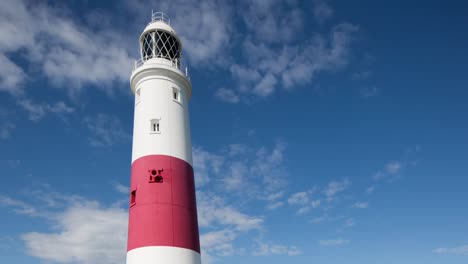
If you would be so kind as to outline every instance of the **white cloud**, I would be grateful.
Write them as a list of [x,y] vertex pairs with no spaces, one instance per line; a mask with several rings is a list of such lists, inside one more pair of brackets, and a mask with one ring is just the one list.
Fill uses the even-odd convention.
[[388,163],[385,167],[387,173],[390,174],[395,174],[399,172],[401,170],[402,166],[401,162],[395,161]]
[[271,150],[265,147],[260,148],[256,152],[256,156],[250,168],[251,173],[253,174],[257,181],[259,178],[261,181],[261,188],[262,190],[260,196],[264,199],[274,193],[280,192],[282,190],[286,187],[288,183],[287,181],[288,175],[284,166],[284,155],[286,147],[286,144],[282,142],[277,142]]
[[226,173],[226,177],[222,178],[224,187],[228,190],[237,190],[244,187],[243,184],[246,180],[246,175],[248,175],[248,168],[245,163],[237,161],[235,161],[228,165],[228,167]]
[[311,223],[316,224],[322,223],[323,222],[329,219],[328,215],[321,215],[323,216],[316,217],[311,220]]
[[[259,32],[261,28],[249,33],[242,46],[244,56],[248,63],[241,64],[239,63],[233,65],[230,69],[233,79],[238,82],[237,94],[241,100],[248,95],[254,95],[262,97],[272,95],[278,84],[287,89],[310,83],[318,73],[326,71],[336,71],[347,65],[349,60],[350,45],[358,28],[352,24],[346,23],[335,25],[331,30],[329,36],[324,36],[317,33],[303,43],[297,44],[288,43],[285,39],[280,46],[268,44],[269,39],[260,41],[250,36],[260,36]],[[288,28],[287,32],[293,32],[295,28]],[[284,36],[283,33],[276,35]],[[276,16],[272,13],[271,17]],[[269,35],[274,33],[266,33]]]
[[375,191],[376,185],[372,185],[367,188],[366,189],[366,193],[369,194],[373,193]]
[[270,73],[268,73],[253,89],[253,93],[262,97],[265,97],[270,95],[274,92],[275,86],[277,82],[275,76]]
[[[51,227],[51,231],[41,232],[28,232],[21,236],[28,254],[47,262],[62,263],[93,263],[97,259],[104,264],[125,263],[128,209],[119,202],[115,202],[110,206],[105,206],[96,201],[89,200],[80,196],[57,193],[45,186],[46,190],[29,190],[23,194],[38,204],[37,208],[23,201],[0,195],[0,206],[10,207],[16,214],[32,217],[40,217]],[[235,244],[235,239],[245,235],[254,230],[259,231],[263,229],[263,218],[248,215],[225,203],[221,197],[217,196],[206,197],[203,193],[197,193],[198,200],[199,223],[201,228],[207,228],[211,231],[202,232],[200,238],[204,262],[214,262],[219,257],[237,254],[243,254],[245,250]],[[124,189],[122,185],[114,185],[119,189]],[[43,249],[44,244],[49,246]]]
[[297,214],[301,215],[304,214],[308,213],[311,209],[311,207],[309,206],[304,206],[306,207],[301,207],[297,212]]
[[312,208],[318,208],[321,204],[321,200],[315,200],[311,202],[311,204]]
[[262,228],[264,220],[262,217],[250,216],[239,211],[230,205],[226,205],[224,201],[221,197],[211,194],[207,194],[203,192],[197,192],[198,214],[198,219],[200,227],[212,227],[216,224],[222,226],[232,228],[239,231],[245,231]]
[[41,104],[35,103],[29,99],[19,99],[17,102],[18,105],[26,111],[27,111],[29,115],[29,119],[32,121],[38,121],[44,117],[48,113],[52,113],[60,115],[68,114],[72,113],[76,110],[65,103],[63,101],[59,101],[52,105],[48,104]]
[[216,97],[222,101],[228,102],[234,104],[239,102],[240,100],[239,96],[238,96],[234,90],[225,88],[221,88],[216,91],[215,96]]
[[221,172],[221,168],[225,159],[222,156],[211,153],[199,147],[193,147],[193,161],[196,187],[198,188],[203,186],[209,182],[210,182],[210,175],[216,175]]
[[266,197],[266,200],[270,201],[274,201],[283,197],[285,193],[284,191],[278,191],[280,192],[272,193]]
[[337,239],[319,240],[319,244],[322,246],[339,246],[344,245],[350,243],[350,240],[342,239],[343,238],[339,238]]
[[[4,91],[8,92],[13,95],[18,95],[23,93],[22,85],[25,79],[26,79],[26,75],[22,69],[5,56],[6,55],[1,54],[1,48],[0,50],[0,91]],[[3,23],[0,23],[0,32],[2,32],[1,25]]]
[[5,123],[0,124],[0,139],[4,140],[10,137],[11,134],[13,129],[16,127],[13,123],[7,122]]
[[353,208],[360,209],[364,209],[368,208],[368,204],[369,206],[368,202],[357,202],[353,204],[352,207]]
[[303,205],[309,202],[309,197],[307,192],[299,192],[291,195],[288,199],[288,203],[292,205]]
[[333,10],[328,4],[326,0],[315,0],[313,1],[314,5],[314,8],[313,13],[316,20],[321,24],[325,22],[328,19],[333,16],[334,11]]
[[285,203],[281,201],[277,201],[279,202],[270,203],[267,205],[267,209],[272,210],[277,209],[283,206],[284,204]]
[[335,196],[337,194],[344,191],[345,190],[351,185],[351,183],[348,179],[344,179],[340,181],[333,181],[329,182],[327,186],[324,191],[325,195],[329,198],[331,198]]
[[237,235],[234,231],[225,229],[227,230],[223,230],[208,232],[200,236],[200,242],[202,246],[202,250],[203,250],[209,254],[213,255],[224,256],[229,256],[234,254],[236,250],[235,246],[233,245],[233,241],[236,239]]
[[[18,214],[39,217],[47,223],[51,231],[32,231],[22,235],[28,254],[45,262],[64,263],[93,263],[95,259],[99,259],[102,264],[125,263],[125,246],[128,214],[126,208],[121,203],[116,202],[109,206],[79,196],[62,194],[52,191],[49,186],[44,186],[45,190],[28,190],[22,194],[35,203],[36,207],[25,202],[7,197],[0,198],[0,205],[8,206]],[[198,218],[201,231],[200,238],[204,263],[216,262],[222,256],[250,254],[263,255],[296,255],[301,253],[297,247],[263,243],[263,251],[249,251],[257,246],[255,238],[253,244],[239,244],[240,240],[250,239],[254,235],[266,232],[264,216],[253,215],[241,210],[238,203],[233,203],[222,191],[218,195],[211,187],[209,191],[203,191],[197,190]],[[238,144],[233,144],[223,150],[236,159],[247,154],[255,157],[249,167],[252,171],[267,173],[283,162],[283,147],[280,143],[271,148],[264,147],[257,150]],[[223,157],[198,149],[199,158],[197,168],[207,171],[210,176],[222,174],[226,162]],[[284,191],[278,192],[268,192],[268,196],[264,196],[261,201],[276,203],[284,196]],[[117,183],[113,183],[113,187],[119,192],[128,191],[124,185]],[[258,163],[270,163],[261,167]],[[47,249],[42,249],[44,244],[48,245]],[[261,176],[258,180],[264,184]]]
[[464,255],[468,255],[468,245],[461,245],[463,246],[459,246],[450,248],[443,247],[434,249],[433,252],[439,254],[447,254]]
[[295,246],[287,246],[283,245],[266,243],[260,241],[256,243],[258,243],[258,247],[252,252],[252,254],[258,256],[279,255],[284,255],[293,256],[300,255],[302,252]]
[[36,208],[29,204],[19,200],[4,196],[0,196],[0,206],[8,207],[12,207],[14,212],[18,214],[32,216],[36,216],[39,214],[36,209]]
[[403,162],[397,161],[393,161],[386,164],[383,170],[381,170],[374,174],[373,179],[376,181],[385,180],[383,179],[391,180],[396,177],[398,173],[400,173],[404,166]]
[[[351,44],[358,27],[349,23],[341,23],[320,32],[308,32],[305,40],[298,37],[304,32],[304,18],[310,15],[295,1],[244,1],[231,3],[215,0],[194,1],[190,0],[165,0],[158,2],[158,10],[167,12],[171,17],[171,23],[176,30],[184,45],[184,53],[191,64],[211,70],[226,70],[230,72],[234,81],[233,86],[216,90],[215,97],[225,102],[234,103],[271,96],[280,87],[288,89],[309,84],[322,72],[334,72],[345,67],[350,62]],[[0,89],[15,94],[20,94],[22,85],[27,78],[26,68],[10,59],[18,53],[25,53],[26,63],[36,68],[55,86],[74,96],[89,84],[110,94],[122,86],[112,84],[116,82],[127,83],[133,62],[130,53],[137,55],[137,39],[128,39],[130,34],[113,25],[108,15],[89,15],[85,23],[68,15],[70,10],[38,4],[9,0],[2,3],[0,11],[0,45]],[[148,7],[153,4],[149,1],[122,2],[135,20],[133,31],[141,31],[150,18]],[[313,15],[321,24],[335,13],[327,1],[315,0]],[[239,27],[245,32],[240,38]],[[97,23],[97,18],[102,17],[102,23]]]
[[63,212],[56,215],[53,219],[51,224],[55,227],[55,231],[48,233],[32,232],[21,235],[25,243],[28,254],[46,261],[50,261],[60,263],[94,263],[98,258],[100,263],[107,264],[121,263],[125,260],[127,232],[127,210],[120,208],[105,208],[101,206],[96,202],[84,202],[86,203],[73,204]]
[[93,117],[87,117],[84,119],[84,123],[89,131],[90,135],[88,138],[89,142],[92,146],[99,147],[106,147],[111,146],[117,144],[126,143],[131,140],[131,135],[125,131],[121,122],[119,118],[112,115],[108,115],[100,113]]
[[129,194],[129,187],[117,182],[114,182],[114,189],[118,192],[124,194]]
[[83,25],[73,20],[66,10],[35,3],[18,0],[9,0],[0,3],[0,71],[0,90],[5,90],[17,95],[21,90],[21,85],[28,76],[22,67],[9,58],[8,53],[13,55],[21,53],[22,57],[26,59],[26,63],[38,69],[56,86],[73,94],[80,90],[84,84],[91,84],[110,93],[118,86],[110,85],[113,81],[127,82],[128,76],[131,70],[133,60],[129,56],[127,50],[121,45],[125,35],[118,32],[112,27],[94,31],[87,25]]
[[[284,153],[286,148],[286,144],[279,142],[271,147],[261,147],[257,148],[236,144],[232,144],[222,148],[219,153],[212,153],[200,148],[194,146],[193,150],[195,177],[197,188],[203,188],[209,181],[211,186],[224,191],[223,195],[234,196],[242,196],[242,201],[247,201],[253,199],[266,201],[270,204],[266,206],[272,208],[271,205],[276,203],[278,207],[277,200],[284,195],[284,190],[288,183],[288,174],[284,165]],[[233,192],[233,190],[238,190],[243,192]]]
[[295,33],[303,28],[303,13],[300,8],[295,3],[278,0],[272,1],[244,1],[238,9],[241,10],[240,15],[244,21],[248,34],[260,42],[265,43],[289,42],[295,37]]

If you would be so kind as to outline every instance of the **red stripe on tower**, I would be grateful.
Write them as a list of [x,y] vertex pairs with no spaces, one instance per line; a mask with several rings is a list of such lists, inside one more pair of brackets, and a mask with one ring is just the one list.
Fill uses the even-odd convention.
[[128,251],[138,247],[151,246],[172,246],[185,248],[200,252],[195,195],[193,171],[191,165],[180,159],[169,156],[159,155],[152,155],[137,159],[132,166],[132,174],[131,187],[132,195],[129,218]]

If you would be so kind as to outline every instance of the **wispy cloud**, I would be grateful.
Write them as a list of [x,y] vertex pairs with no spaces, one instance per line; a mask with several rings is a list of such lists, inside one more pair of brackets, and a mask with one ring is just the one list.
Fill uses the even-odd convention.
[[[13,95],[17,96],[23,93],[23,84],[26,78],[26,75],[22,69],[3,54],[1,52],[1,45],[0,48],[0,91],[5,91]],[[0,27],[0,34],[4,30]],[[1,22],[0,24],[1,25],[5,25]],[[2,34],[1,35],[6,36]]]
[[300,192],[295,193],[291,195],[290,196],[287,201],[289,205],[293,205],[300,206],[300,207],[297,211],[297,215],[302,215],[307,213],[311,211],[312,209],[317,208],[321,205],[321,200],[319,199],[311,200],[311,195],[315,192],[315,188],[308,191]]
[[317,23],[323,24],[325,21],[333,16],[334,11],[327,2],[326,0],[315,0],[313,1],[314,5],[314,11],[313,11],[315,19],[319,22]]
[[204,187],[206,183],[210,182],[212,186],[216,186],[221,189],[233,195],[237,195],[241,192],[232,192],[236,190],[242,190],[242,196],[244,201],[251,199],[258,199],[269,202],[268,206],[272,204],[277,203],[288,183],[288,174],[284,165],[284,153],[286,148],[286,144],[282,142],[277,142],[273,147],[249,147],[236,144],[227,145],[222,151],[216,153],[210,152],[198,147],[194,147],[194,162],[195,176],[197,187]]
[[401,174],[404,169],[409,165],[408,161],[404,160],[400,161],[396,160],[394,161],[388,162],[383,168],[375,173],[372,177],[373,181],[374,179],[374,184],[373,184],[365,191],[369,194],[372,193],[379,182],[392,182],[396,180],[401,177]]
[[256,250],[255,248],[252,254],[257,256],[278,255],[284,255],[293,256],[300,255],[302,252],[295,246],[288,246],[277,244],[272,244],[259,241],[256,243],[258,244]]
[[463,245],[461,246],[454,247],[450,248],[444,247],[434,249],[433,252],[439,254],[447,254],[464,255],[468,255],[468,245]]
[[303,205],[309,202],[309,194],[306,192],[299,192],[291,195],[288,199],[288,203],[292,205]]
[[[310,83],[319,72],[336,71],[348,64],[348,58],[350,51],[350,44],[358,27],[348,23],[343,23],[333,27],[328,37],[317,34],[312,38],[300,45],[294,45],[286,42],[279,48],[268,43],[274,41],[267,38],[259,40],[254,37],[247,37],[242,45],[244,54],[247,59],[248,63],[238,63],[231,67],[232,77],[236,80],[238,84],[237,88],[232,88],[230,93],[245,99],[253,95],[261,97],[271,96],[279,86],[288,89],[298,86]],[[294,27],[290,27],[286,32],[294,31]],[[252,35],[261,36],[258,32],[252,32]]]
[[351,207],[353,208],[360,209],[364,209],[368,208],[369,204],[368,202],[358,202],[354,203]]
[[339,246],[344,245],[350,243],[350,240],[343,239],[341,238],[336,238],[338,239],[319,240],[319,244],[322,246]]
[[92,146],[99,147],[108,147],[117,144],[127,143],[130,142],[131,136],[128,132],[125,131],[121,122],[119,118],[115,116],[100,113],[93,117],[88,117],[84,118],[84,122],[90,134],[88,138],[89,142]]
[[323,215],[316,217],[312,218],[310,222],[314,224],[318,224],[323,222],[331,218],[326,214],[323,214]]
[[128,194],[129,192],[129,187],[117,182],[114,182],[113,185],[114,189],[118,192],[124,194]]
[[69,106],[63,101],[59,101],[54,104],[50,104],[44,103],[42,104],[33,102],[31,99],[18,99],[17,104],[27,112],[31,121],[38,121],[44,117],[47,113],[53,113],[59,115],[63,115],[72,113],[76,110]]
[[324,190],[324,194],[329,198],[332,198],[338,194],[346,190],[351,184],[351,183],[347,178],[340,181],[333,181],[329,182],[327,186]]
[[131,70],[132,60],[129,56],[127,50],[121,46],[125,35],[117,32],[115,27],[102,28],[96,31],[88,25],[84,25],[77,22],[62,9],[56,8],[42,4],[34,4],[19,0],[17,1],[2,1],[0,5],[0,52],[0,90],[4,90],[16,95],[22,93],[22,85],[29,76],[25,69],[13,60],[10,54],[21,53],[26,61],[26,65],[31,65],[40,70],[55,86],[71,93],[75,93],[86,84],[91,84],[110,93],[116,86],[110,85],[113,81],[118,80],[123,82],[127,81],[128,74]]
[[[245,238],[249,233],[250,240],[256,234],[261,234],[267,230],[265,225],[266,217],[262,215],[248,213],[241,209],[251,202],[263,203],[268,211],[280,208],[285,204],[284,197],[286,193],[285,188],[288,182],[284,161],[286,143],[278,142],[272,146],[255,147],[237,143],[225,145],[215,152],[211,152],[199,147],[194,147],[193,156],[197,187],[198,218],[201,231],[207,230],[206,236],[202,235],[202,240],[216,245],[211,248],[203,248],[203,256],[213,262],[224,255],[249,254],[263,255],[257,251],[259,240],[252,246],[256,249],[251,251],[252,244],[246,243],[240,245],[238,241]],[[287,252],[283,246],[276,243],[262,243],[272,247],[262,248],[270,254],[294,254],[294,248],[287,247]],[[198,175],[204,176],[197,179]]]
[[365,192],[368,194],[370,194],[374,192],[376,187],[375,183],[374,185],[373,183],[372,185],[366,188]]
[[236,248],[233,243],[237,236],[236,232],[227,229],[223,230],[213,231],[202,234],[200,238],[200,242],[202,246],[202,250],[211,255],[224,256],[229,256],[238,253]]
[[[121,263],[125,259],[127,232],[127,210],[120,208],[109,208],[103,207],[97,202],[88,201],[83,203],[72,204],[64,211],[51,219],[51,224],[55,227],[55,231],[49,233],[39,232],[34,232],[26,233],[21,236],[26,245],[26,250],[30,255],[46,261],[61,263],[91,263],[98,259],[103,263],[108,264]],[[90,221],[94,224],[89,225]],[[44,247],[45,244],[49,246]]]
[[235,104],[240,102],[240,97],[232,90],[224,88],[221,88],[216,91],[215,96],[216,97],[222,101]]
[[[280,88],[290,89],[311,83],[320,72],[335,72],[345,67],[350,62],[351,46],[359,27],[347,22],[338,23],[321,32],[308,32],[306,40],[296,38],[304,30],[304,18],[310,10],[304,10],[298,3],[283,0],[262,2],[254,1],[244,1],[229,3],[212,0],[194,1],[180,0],[158,1],[158,9],[168,12],[172,19],[171,23],[177,31],[184,45],[185,58],[198,67],[230,73],[233,81],[231,87],[222,87],[215,91],[214,97],[229,103],[247,102],[254,98],[262,98],[270,96]],[[83,21],[64,15],[68,11],[65,7],[57,8],[41,4],[27,4],[25,0],[15,1],[14,5],[10,0],[2,3],[0,10],[0,36],[17,36],[0,38],[0,89],[16,95],[23,93],[22,86],[30,74],[27,69],[13,60],[11,54],[24,53],[28,64],[38,69],[40,73],[47,77],[50,83],[72,95],[76,95],[85,87],[91,86],[111,94],[122,86],[112,84],[116,82],[126,83],[134,60],[130,54],[137,54],[136,41],[132,42],[128,39],[129,32],[125,32],[111,23],[97,23],[90,19]],[[152,6],[149,0],[130,4],[123,1],[127,12],[135,18],[139,25],[144,25],[149,19],[148,6]],[[312,12],[317,21],[322,24],[334,14],[333,8],[324,0],[315,0]],[[243,38],[237,37],[239,25],[245,34]],[[100,16],[104,19],[110,15],[103,12]],[[172,11],[176,5],[177,12]]]
[[5,122],[0,124],[0,138],[1,140],[5,140],[5,139],[9,138],[12,133],[13,129],[17,126],[12,123],[8,122]]
[[245,231],[253,229],[260,229],[262,226],[264,221],[262,217],[250,216],[243,213],[231,206],[227,205],[221,197],[216,195],[199,192],[197,195],[197,201],[199,206],[198,215],[198,219],[200,227],[211,227],[216,224],[225,227],[229,227],[236,230]]
[[4,196],[0,196],[0,206],[7,207],[11,207],[14,212],[18,214],[32,216],[36,216],[39,214],[36,208],[33,206],[25,202],[19,200]]
[[195,174],[195,182],[197,187],[201,187],[210,182],[210,175],[216,175],[221,172],[221,169],[224,164],[224,157],[220,155],[209,152],[199,147],[193,147],[193,159]]

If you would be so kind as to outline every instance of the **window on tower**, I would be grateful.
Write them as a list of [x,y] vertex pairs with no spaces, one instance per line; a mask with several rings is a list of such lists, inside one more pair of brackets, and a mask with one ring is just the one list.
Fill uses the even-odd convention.
[[130,206],[134,206],[136,203],[136,190],[132,190],[134,191],[131,191],[130,204]]
[[160,133],[160,120],[158,119],[151,119],[150,124],[150,132],[153,133]]
[[179,102],[181,101],[180,97],[180,93],[179,89],[178,89],[174,87],[172,93],[173,100]]

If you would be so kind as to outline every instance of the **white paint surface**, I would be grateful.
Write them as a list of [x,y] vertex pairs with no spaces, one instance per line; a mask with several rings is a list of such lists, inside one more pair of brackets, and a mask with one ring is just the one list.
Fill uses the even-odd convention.
[[158,263],[165,264],[201,264],[201,259],[199,253],[192,250],[177,247],[155,246],[150,246],[144,247],[137,248],[127,252],[127,264],[154,264]]

